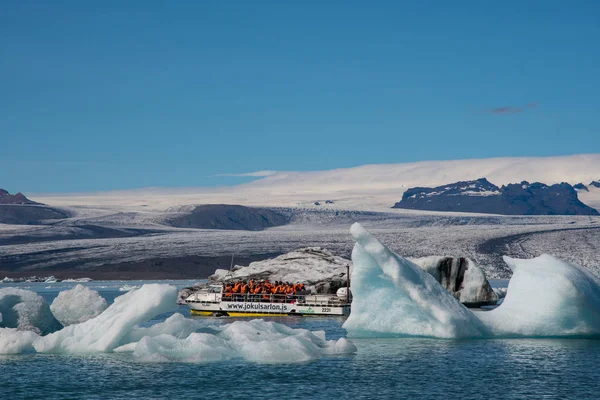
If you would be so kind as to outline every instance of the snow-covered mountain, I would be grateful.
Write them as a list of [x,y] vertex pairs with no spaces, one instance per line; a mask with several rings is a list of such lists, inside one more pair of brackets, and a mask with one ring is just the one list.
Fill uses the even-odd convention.
[[[473,180],[484,176],[498,186],[526,180],[552,184],[564,181],[574,184],[585,182],[587,190],[578,190],[577,197],[591,207],[600,208],[600,188],[587,183],[600,179],[600,155],[581,155],[567,157],[483,159],[366,166],[326,171],[302,172],[277,172],[251,183],[224,188],[147,189],[115,192],[62,195],[26,195],[32,199],[69,214],[62,220],[40,221],[33,225],[0,225],[0,276],[56,275],[62,278],[83,276],[104,279],[112,277],[207,277],[217,268],[228,267],[233,252],[241,264],[262,260],[305,247],[324,247],[337,256],[349,257],[352,243],[348,234],[349,224],[358,221],[375,232],[400,255],[410,257],[439,256],[468,257],[484,268],[490,277],[506,277],[509,273],[500,256],[533,257],[545,252],[600,272],[600,216],[505,216],[398,209],[391,208],[410,186],[438,186],[449,182]],[[225,230],[203,229],[204,216],[198,220],[199,204],[233,204],[258,207],[283,215],[288,224],[259,231],[232,230],[232,224],[245,223],[245,213],[234,221],[219,223]],[[5,205],[15,210],[24,210],[24,205]]]
[[[393,208],[439,211],[468,212],[509,215],[600,215],[597,210],[586,205],[579,200],[577,190],[571,185],[567,183],[554,184],[549,186],[538,182],[530,183],[526,181],[516,184],[510,184],[499,187],[491,183],[485,177],[477,180],[456,182],[432,188],[418,187],[408,189],[404,194],[401,201],[395,204]],[[590,191],[584,186],[580,190]]]
[[[499,186],[524,181],[545,183],[549,185],[564,182],[574,185],[580,182],[597,181],[600,177],[600,154],[589,154],[556,157],[531,157],[478,159],[366,165],[357,167],[320,171],[301,172],[287,171],[276,172],[250,183],[229,187],[207,188],[183,188],[177,189],[155,188],[125,191],[68,195],[37,195],[35,199],[56,206],[90,205],[117,208],[142,207],[146,210],[163,209],[173,206],[192,204],[235,204],[261,206],[310,207],[369,210],[389,209],[410,186],[439,186],[449,182],[466,181],[484,177]],[[326,198],[333,203],[319,202]],[[600,196],[596,198],[600,204]]]

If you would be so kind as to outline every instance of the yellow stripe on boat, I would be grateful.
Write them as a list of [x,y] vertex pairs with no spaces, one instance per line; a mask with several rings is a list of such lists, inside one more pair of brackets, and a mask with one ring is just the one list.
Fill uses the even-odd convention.
[[197,315],[208,316],[212,316],[213,314],[213,312],[211,311],[202,311],[191,309],[191,313]]
[[228,310],[227,314],[232,317],[273,317],[290,316],[290,314],[274,313],[255,313],[233,312],[229,312]]

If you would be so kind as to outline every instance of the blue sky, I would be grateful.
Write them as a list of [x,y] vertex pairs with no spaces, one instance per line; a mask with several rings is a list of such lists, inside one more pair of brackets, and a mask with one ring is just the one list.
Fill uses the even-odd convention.
[[527,1],[309,1],[296,1],[82,2],[2,1],[0,18],[0,186],[12,192],[78,192],[158,186],[209,186],[234,184],[248,178],[214,176],[264,170],[318,170],[369,164],[505,156],[542,156],[600,152],[600,23],[600,1]]

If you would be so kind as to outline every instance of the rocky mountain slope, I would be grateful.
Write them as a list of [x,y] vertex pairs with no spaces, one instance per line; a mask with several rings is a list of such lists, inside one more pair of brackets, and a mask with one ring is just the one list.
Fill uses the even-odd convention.
[[7,190],[0,188],[0,204],[7,204],[30,205],[38,205],[41,204],[30,200],[20,192],[13,195],[10,194]]
[[574,187],[567,183],[561,183],[548,186],[538,182],[531,183],[524,181],[518,184],[510,184],[499,187],[491,183],[485,178],[471,181],[462,181],[432,188],[418,187],[407,189],[401,200],[392,207],[417,210],[440,211],[467,212],[508,215],[600,215],[598,211],[582,203],[577,196],[577,192]]
[[182,208],[174,215],[167,217],[165,221],[167,225],[182,228],[210,229],[233,230],[243,230],[256,231],[271,227],[280,226],[289,222],[288,217],[269,209],[236,205],[216,204],[217,205],[209,204]]
[[41,221],[50,220],[63,219],[68,217],[69,213],[65,211],[46,206],[40,203],[30,200],[21,193],[12,195],[4,189],[0,189],[0,223],[7,224],[21,225],[36,224],[41,223]]

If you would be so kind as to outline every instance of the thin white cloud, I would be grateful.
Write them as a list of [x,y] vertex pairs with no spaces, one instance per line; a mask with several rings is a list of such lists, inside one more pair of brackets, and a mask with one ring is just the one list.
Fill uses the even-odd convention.
[[263,170],[262,171],[258,171],[245,173],[233,174],[235,173],[229,173],[217,174],[213,176],[215,177],[266,177],[271,176],[277,173],[277,171]]

